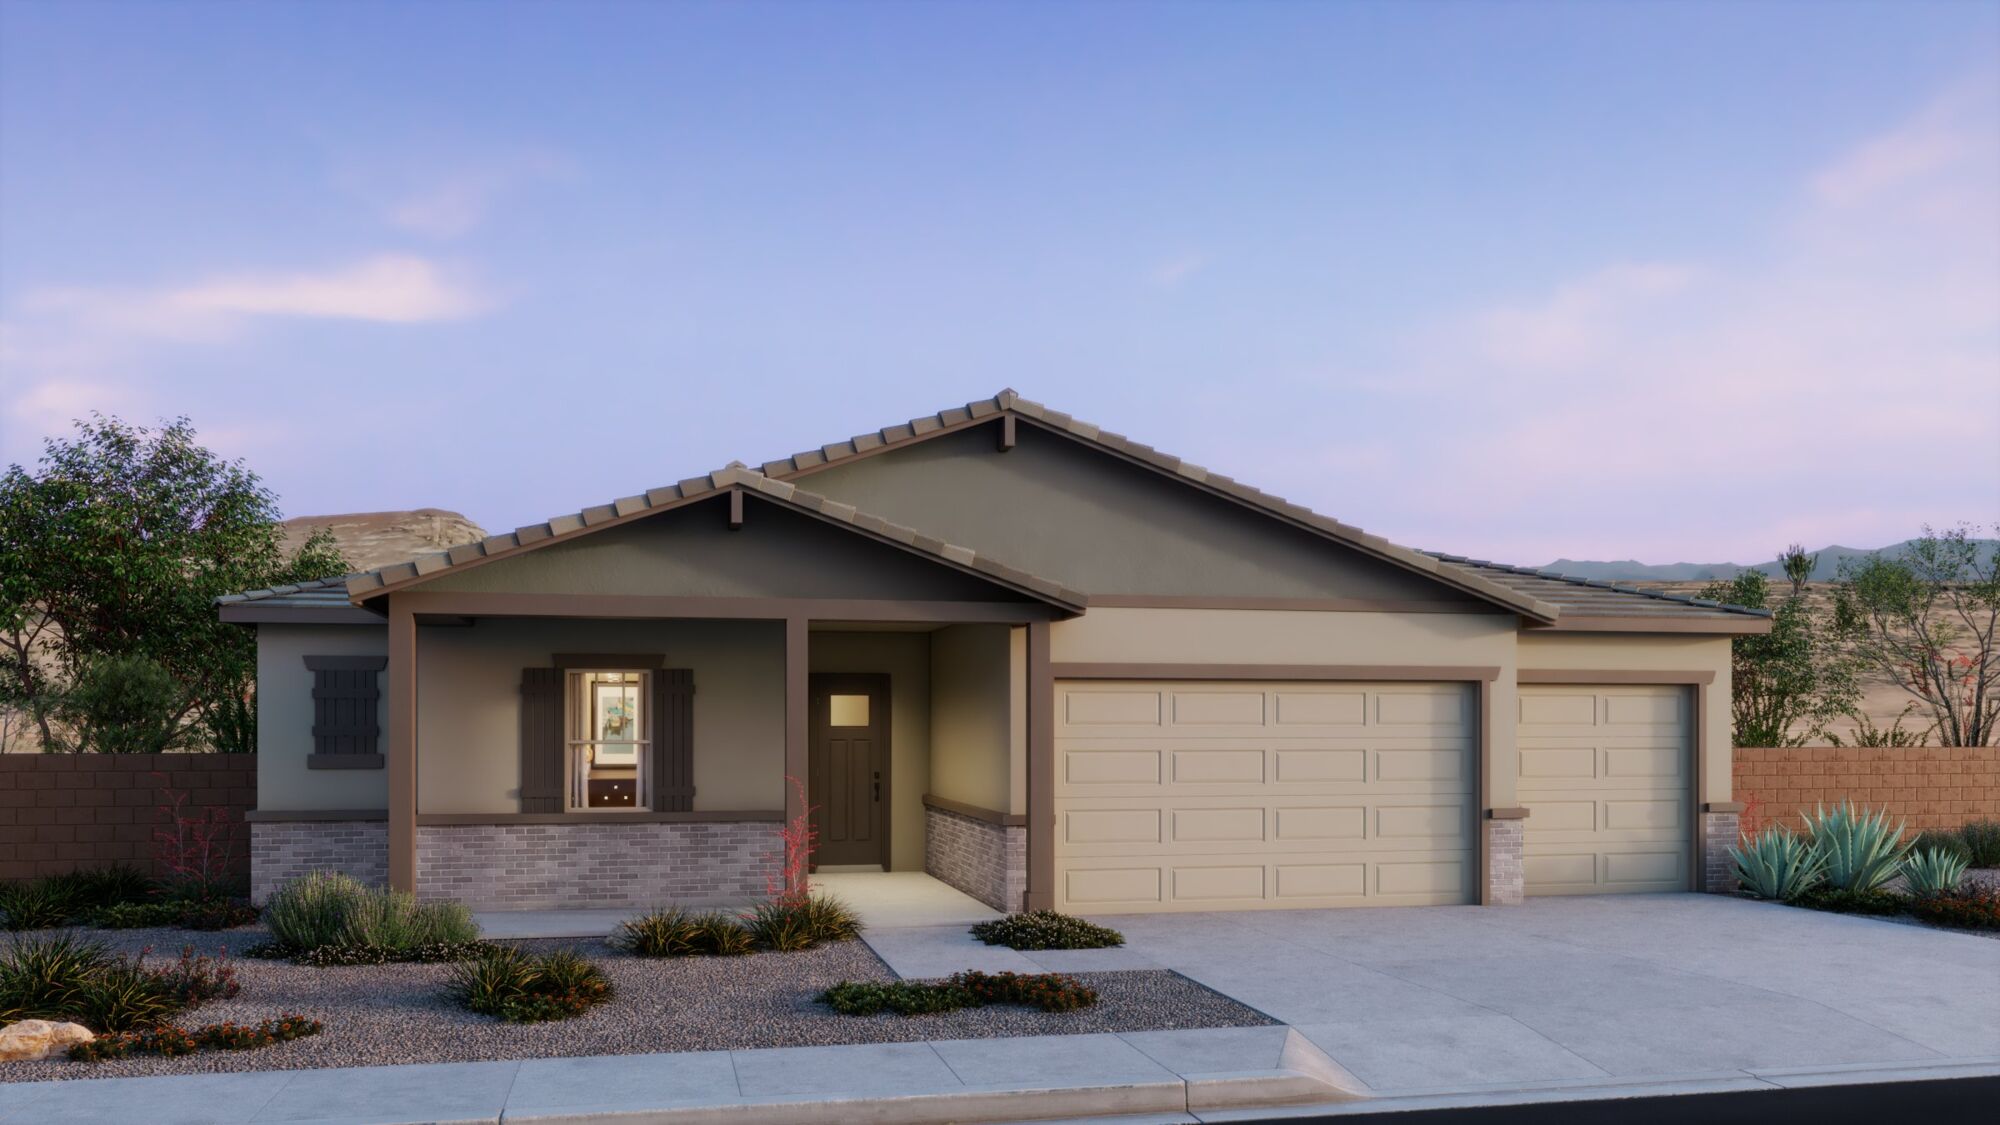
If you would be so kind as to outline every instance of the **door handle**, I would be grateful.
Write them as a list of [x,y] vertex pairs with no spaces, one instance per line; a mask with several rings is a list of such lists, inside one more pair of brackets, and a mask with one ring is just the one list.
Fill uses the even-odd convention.
[[879,803],[881,799],[881,775],[879,771],[873,772],[873,800]]

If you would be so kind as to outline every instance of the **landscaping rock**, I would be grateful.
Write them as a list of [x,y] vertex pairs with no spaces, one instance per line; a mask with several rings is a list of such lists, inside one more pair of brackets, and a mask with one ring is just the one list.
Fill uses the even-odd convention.
[[95,1034],[81,1024],[30,1019],[11,1024],[0,1030],[0,1061],[39,1061],[61,1056],[73,1045],[93,1041]]

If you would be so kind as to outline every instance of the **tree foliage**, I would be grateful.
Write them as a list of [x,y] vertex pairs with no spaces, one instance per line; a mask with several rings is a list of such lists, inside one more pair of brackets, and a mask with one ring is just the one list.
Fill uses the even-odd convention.
[[0,480],[0,701],[26,711],[40,727],[45,747],[76,743],[60,730],[67,693],[86,686],[86,672],[108,658],[140,658],[164,671],[180,689],[173,722],[211,732],[239,730],[254,677],[254,639],[248,630],[219,622],[212,599],[220,594],[341,574],[348,568],[327,535],[318,532],[295,552],[284,551],[275,498],[240,461],[224,461],[200,445],[185,417],[151,430],[95,414],[66,439],[49,439],[36,470],[12,464]]
[[1868,668],[1909,693],[1929,713],[1944,744],[1958,746],[1983,746],[1995,743],[2000,724],[2000,552],[1984,552],[1976,539],[1977,525],[1963,525],[1941,532],[1928,527],[1895,558],[1877,555],[1843,565],[1835,605],[1837,626],[1854,656]]
[[1705,588],[1700,597],[1751,608],[1773,610],[1773,627],[1768,634],[1735,637],[1732,644],[1732,710],[1734,743],[1741,746],[1797,746],[1825,733],[1826,723],[1852,709],[1860,695],[1851,662],[1839,651],[1833,629],[1816,614],[1801,593],[1803,582],[1794,584],[1792,593],[1773,607],[1770,580],[1761,572],[1752,570]]

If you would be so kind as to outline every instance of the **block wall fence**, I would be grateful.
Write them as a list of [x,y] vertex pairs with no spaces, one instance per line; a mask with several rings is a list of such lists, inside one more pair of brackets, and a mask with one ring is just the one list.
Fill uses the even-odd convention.
[[1752,832],[1775,822],[1803,827],[1799,812],[1848,799],[1872,809],[1886,810],[1892,822],[1905,820],[1910,830],[1958,827],[1971,820],[2000,819],[2000,747],[1828,748],[1735,748],[1733,763],[1734,800],[1750,805],[1743,814],[1743,829]]
[[185,796],[187,816],[211,807],[223,809],[224,836],[233,851],[234,874],[248,875],[250,842],[243,814],[254,806],[257,792],[255,755],[183,754],[135,755],[0,754],[0,879],[19,879],[123,863],[162,874],[155,869],[155,829],[173,823],[160,808],[168,803],[170,790]]

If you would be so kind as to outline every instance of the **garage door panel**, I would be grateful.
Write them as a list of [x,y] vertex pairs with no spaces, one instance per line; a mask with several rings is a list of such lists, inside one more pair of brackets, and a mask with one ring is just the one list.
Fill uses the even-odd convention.
[[[1517,730],[1520,771],[1517,796],[1531,812],[1524,826],[1523,867],[1527,893],[1531,895],[1676,891],[1691,886],[1693,821],[1691,712],[1686,688],[1667,686],[1521,686],[1521,723]],[[1588,728],[1580,722],[1587,713],[1597,718]]]
[[1390,905],[1470,901],[1474,882],[1471,689],[1463,685],[1227,684],[1058,685],[1057,908],[1127,911]]
[[1171,777],[1176,784],[1220,784],[1237,783],[1261,785],[1266,781],[1266,751],[1262,749],[1194,749],[1171,751]]
[[1223,692],[1177,691],[1171,694],[1173,723],[1177,726],[1226,725],[1262,727],[1265,722],[1265,695],[1260,692]]

